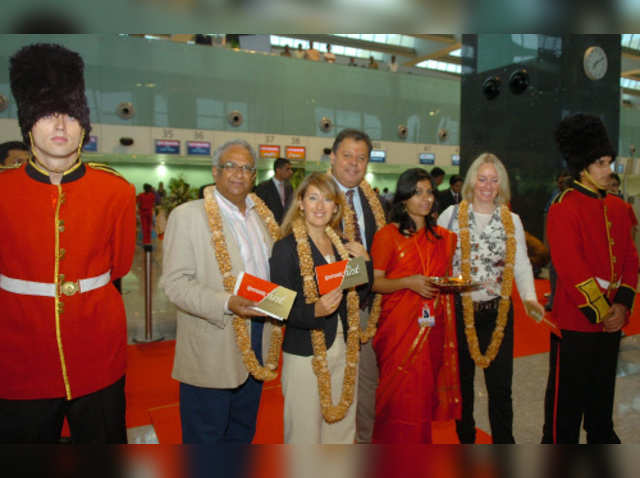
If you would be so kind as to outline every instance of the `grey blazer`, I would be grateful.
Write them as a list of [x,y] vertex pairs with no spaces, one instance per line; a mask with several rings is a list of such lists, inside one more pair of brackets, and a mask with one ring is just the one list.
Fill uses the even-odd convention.
[[[225,304],[230,294],[225,291],[212,243],[203,199],[185,203],[174,209],[169,216],[164,238],[163,269],[160,284],[171,302],[177,306],[177,337],[172,377],[181,382],[200,387],[215,388],[234,388],[244,383],[248,376],[248,372],[242,361],[235,339],[231,315],[225,313]],[[230,228],[223,218],[223,229],[232,265],[232,272],[235,277],[244,269],[241,255]],[[266,357],[271,333],[271,324],[266,320],[263,333],[263,353]],[[267,229],[263,226],[263,236],[270,250],[273,245]]]

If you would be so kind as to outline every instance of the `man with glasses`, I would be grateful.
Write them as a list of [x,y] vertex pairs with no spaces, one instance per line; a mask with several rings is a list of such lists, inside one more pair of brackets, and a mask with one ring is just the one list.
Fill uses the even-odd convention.
[[293,196],[293,189],[289,181],[290,177],[293,175],[293,171],[290,160],[283,158],[277,158],[274,163],[274,177],[262,182],[255,188],[255,192],[266,204],[272,212],[278,224],[281,224]]
[[255,154],[252,147],[243,140],[234,140],[223,145],[214,152],[212,173],[216,185],[205,188],[204,198],[188,202],[174,209],[169,217],[164,240],[163,274],[160,282],[170,300],[177,305],[177,339],[172,377],[180,382],[180,411],[184,444],[219,443],[251,443],[254,434],[262,383],[249,374],[237,346],[232,321],[234,315],[251,319],[251,346],[261,364],[269,334],[263,318],[256,318],[259,314],[251,308],[255,303],[226,291],[218,257],[220,242],[211,241],[222,234],[224,247],[230,259],[231,273],[236,278],[242,271],[269,280],[268,259],[271,251],[272,239],[249,194],[255,181]]

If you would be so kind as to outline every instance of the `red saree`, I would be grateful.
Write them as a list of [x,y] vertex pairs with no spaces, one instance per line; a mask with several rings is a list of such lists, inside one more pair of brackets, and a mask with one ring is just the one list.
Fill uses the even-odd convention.
[[[373,436],[373,443],[431,443],[431,421],[459,418],[461,402],[460,396],[454,309],[451,294],[442,294],[428,301],[411,290],[404,289],[383,296],[378,330],[372,344],[376,354],[380,371],[380,377],[376,395],[376,412]],[[424,229],[411,237],[402,236],[394,224],[389,224],[376,233],[371,250],[374,269],[385,271],[386,278],[393,279],[419,274],[430,276],[448,276],[451,271],[451,264],[456,245],[456,234],[438,226],[436,230],[441,239],[426,235]],[[429,302],[437,323],[432,327],[419,327],[418,320],[425,302]]]

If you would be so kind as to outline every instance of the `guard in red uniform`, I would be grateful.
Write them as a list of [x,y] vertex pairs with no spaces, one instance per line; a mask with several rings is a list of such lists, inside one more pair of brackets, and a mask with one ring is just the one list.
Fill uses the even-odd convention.
[[0,350],[0,443],[54,443],[59,440],[63,419],[67,416],[73,443],[126,443],[124,383],[126,355],[126,317],[122,299],[111,282],[129,272],[135,247],[135,190],[129,183],[108,167],[81,161],[80,152],[91,128],[84,89],[83,62],[79,55],[58,45],[38,44],[22,48],[11,58],[10,77],[12,91],[18,107],[18,119],[25,143],[30,146],[31,157],[26,165],[0,173],[0,221],[3,242],[16,247],[0,247],[0,332],[2,339]]
[[631,222],[624,200],[605,191],[611,171],[610,166],[616,154],[610,142],[604,125],[597,116],[577,114],[562,120],[556,131],[556,142],[575,179],[572,186],[558,196],[549,210],[547,228],[552,260],[558,276],[552,314],[561,329],[562,338],[551,338],[550,369],[545,404],[545,427],[543,431],[543,443],[578,443],[581,420],[583,420],[588,443],[621,443],[614,430],[612,417],[618,352],[622,327],[627,324],[634,299],[638,275],[638,257],[631,236]]
[[143,237],[143,245],[145,248],[151,246],[151,231],[153,220],[153,215],[155,203],[155,195],[152,186],[146,182],[143,186],[144,192],[137,195],[137,203]]

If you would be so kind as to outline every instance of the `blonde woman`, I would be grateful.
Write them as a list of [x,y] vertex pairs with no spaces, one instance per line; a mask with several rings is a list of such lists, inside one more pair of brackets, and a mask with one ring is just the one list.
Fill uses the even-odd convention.
[[361,286],[357,292],[337,289],[320,296],[316,284],[315,267],[321,265],[354,257],[362,257],[366,259],[369,278],[373,277],[371,262],[364,246],[357,242],[343,243],[338,233],[345,207],[345,200],[333,178],[325,174],[313,173],[303,181],[295,192],[293,202],[283,222],[283,238],[275,244],[270,261],[271,281],[296,291],[297,296],[287,321],[283,345],[282,386],[284,398],[284,443],[355,443],[355,402],[359,345],[359,295],[366,296],[370,286]]
[[462,418],[457,423],[457,432],[461,443],[475,443],[475,425],[473,414],[475,364],[483,368],[489,401],[489,418],[493,443],[515,443],[512,430],[513,416],[511,388],[513,369],[513,310],[510,299],[514,276],[520,294],[529,313],[540,320],[544,314],[544,309],[537,301],[532,270],[527,254],[524,231],[520,218],[509,210],[510,192],[508,176],[503,163],[492,153],[483,153],[476,158],[469,168],[462,189],[462,202],[445,210],[438,219],[438,224],[456,233],[458,241],[453,263],[453,274],[481,284],[479,289],[461,295],[456,307],[460,380],[462,400]]

